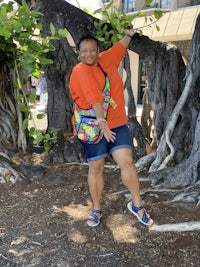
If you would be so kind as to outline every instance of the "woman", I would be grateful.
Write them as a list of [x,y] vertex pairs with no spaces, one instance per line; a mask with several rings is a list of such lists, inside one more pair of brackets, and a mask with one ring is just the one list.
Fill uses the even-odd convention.
[[[125,31],[125,35],[123,39],[115,44],[109,49],[100,53],[99,48],[98,40],[90,35],[82,37],[77,45],[78,47],[80,63],[73,68],[70,80],[70,91],[73,99],[81,108],[86,109],[93,108],[96,114],[97,121],[103,132],[103,137],[99,143],[95,144],[89,144],[81,141],[85,155],[89,164],[88,179],[89,189],[93,203],[93,209],[87,221],[88,226],[95,226],[99,225],[102,216],[101,201],[104,185],[103,175],[105,158],[110,153],[121,170],[121,177],[124,184],[130,192],[133,200],[127,206],[129,211],[135,215],[139,221],[145,225],[152,225],[153,221],[141,204],[138,174],[133,161],[132,152],[132,144],[128,127],[127,126],[128,119],[125,111],[124,90],[123,83],[118,71],[119,64],[125,55],[128,46],[135,32],[133,29]],[[104,118],[104,111],[103,106],[104,100],[102,96],[102,88],[104,87],[105,79],[104,72],[107,74],[110,82],[110,90],[112,101],[109,107],[106,121]]]

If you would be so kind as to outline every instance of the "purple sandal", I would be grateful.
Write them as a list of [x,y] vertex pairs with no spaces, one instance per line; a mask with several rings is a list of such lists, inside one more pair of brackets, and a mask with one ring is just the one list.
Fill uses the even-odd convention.
[[[92,218],[88,218],[87,221],[87,225],[93,227],[98,226],[100,224],[100,220],[102,216],[102,212],[103,213],[101,210],[97,210],[93,209],[91,212],[90,217]],[[98,217],[95,213],[99,214],[100,216]],[[92,222],[94,223],[89,223]]]
[[[140,222],[145,225],[149,226],[153,224],[153,222],[150,223],[149,221],[150,217],[150,215],[148,214],[143,206],[137,207],[135,207],[132,201],[128,203],[127,206],[128,210],[135,215]],[[140,215],[139,217],[138,211],[141,211],[139,210],[144,210],[144,213],[141,219]]]

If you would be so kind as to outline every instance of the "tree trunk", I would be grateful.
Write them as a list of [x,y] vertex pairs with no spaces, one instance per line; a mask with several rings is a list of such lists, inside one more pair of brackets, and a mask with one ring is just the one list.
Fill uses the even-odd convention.
[[[192,42],[192,53],[186,70],[185,85],[182,91],[182,94],[179,98],[178,102],[173,111],[168,121],[167,126],[162,136],[157,152],[149,169],[153,173],[150,177],[155,180],[159,181],[161,178],[165,182],[157,187],[159,188],[164,186],[167,187],[182,187],[190,185],[191,186],[190,191],[196,201],[198,195],[200,175],[200,134],[199,136],[200,128],[200,61],[200,37],[199,33],[200,29],[200,14],[197,19],[197,20]],[[174,159],[174,163],[178,163],[175,167],[163,170],[155,174],[156,170],[163,169],[159,166],[167,167],[165,162],[167,154],[170,159]],[[141,163],[144,168],[144,159],[141,159]],[[168,155],[169,147],[172,155]],[[149,166],[149,157],[146,162]],[[182,80],[179,83],[181,86],[183,81]],[[187,195],[188,198],[188,193],[186,189]]]
[[130,61],[128,53],[127,52],[124,61],[124,67],[126,71],[127,79],[126,77],[125,88],[127,90],[128,96],[128,116],[129,120],[128,125],[133,143],[133,155],[134,161],[136,161],[140,158],[146,155],[146,149],[144,137],[142,133],[142,129],[140,124],[138,122],[136,116],[136,107],[132,88],[131,83],[131,78]]

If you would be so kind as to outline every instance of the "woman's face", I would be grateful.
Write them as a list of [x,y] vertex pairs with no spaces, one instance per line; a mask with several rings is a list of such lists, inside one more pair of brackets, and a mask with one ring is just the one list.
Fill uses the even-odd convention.
[[85,64],[90,65],[97,65],[98,61],[99,54],[99,50],[97,45],[95,41],[93,40],[85,40],[80,43],[79,54],[80,61]]

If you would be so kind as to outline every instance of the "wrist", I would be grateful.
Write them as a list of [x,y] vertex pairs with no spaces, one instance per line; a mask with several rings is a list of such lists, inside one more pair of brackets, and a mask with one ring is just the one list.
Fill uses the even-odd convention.
[[124,35],[132,39],[132,36],[130,34],[126,34]]
[[103,118],[99,118],[96,120],[99,125],[101,122],[107,123],[105,122],[107,121]]

